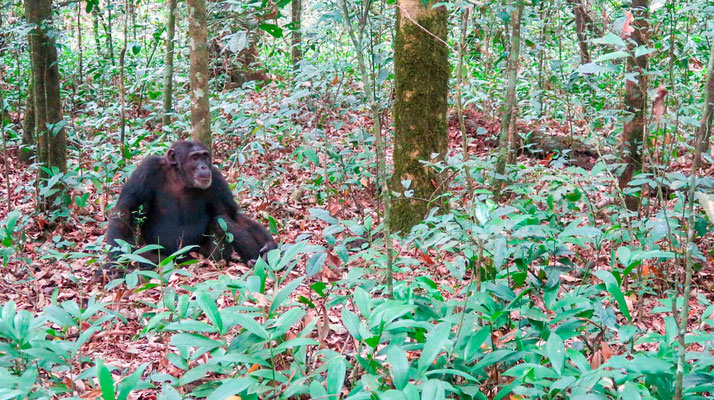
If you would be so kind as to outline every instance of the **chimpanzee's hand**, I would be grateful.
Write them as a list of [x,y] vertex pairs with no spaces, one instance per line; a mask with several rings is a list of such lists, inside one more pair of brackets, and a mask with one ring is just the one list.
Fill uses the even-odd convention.
[[115,263],[109,262],[102,265],[95,273],[93,278],[91,282],[96,282],[104,284],[113,280],[124,276],[126,272],[124,267]]
[[[277,243],[273,241],[269,241],[271,242],[266,243],[261,249],[259,253],[260,258],[265,259],[263,260],[267,261],[267,253],[272,250],[277,248]],[[256,264],[257,260],[258,259],[253,259],[255,260],[251,260],[246,264],[250,267],[252,267]]]

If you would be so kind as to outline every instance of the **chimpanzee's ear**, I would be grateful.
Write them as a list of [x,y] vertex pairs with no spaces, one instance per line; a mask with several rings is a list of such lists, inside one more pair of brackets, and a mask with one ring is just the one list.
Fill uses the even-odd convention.
[[174,166],[178,165],[178,162],[175,151],[173,149],[169,149],[166,156],[167,160],[168,160],[169,164]]

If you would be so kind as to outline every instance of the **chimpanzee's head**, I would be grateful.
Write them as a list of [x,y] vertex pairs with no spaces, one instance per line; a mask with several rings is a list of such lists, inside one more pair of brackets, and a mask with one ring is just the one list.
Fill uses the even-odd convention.
[[212,182],[211,161],[211,155],[208,149],[201,143],[190,141],[179,141],[172,145],[168,151],[166,157],[169,163],[178,171],[185,181],[187,187],[191,188],[206,189],[210,187]]

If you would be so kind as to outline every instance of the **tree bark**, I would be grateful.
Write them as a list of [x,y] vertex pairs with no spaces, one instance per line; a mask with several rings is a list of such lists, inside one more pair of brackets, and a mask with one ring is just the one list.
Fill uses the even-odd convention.
[[394,172],[391,182],[391,191],[406,192],[402,182],[409,182],[406,195],[394,202],[392,220],[395,230],[407,232],[415,225],[424,219],[430,209],[436,205],[431,203],[440,191],[439,178],[432,169],[425,167],[421,161],[433,161],[432,155],[444,156],[447,149],[447,126],[446,115],[448,107],[447,97],[450,74],[448,47],[445,42],[448,32],[448,14],[443,6],[432,8],[435,1],[409,0],[399,0],[397,4],[396,33],[394,48],[395,84],[394,121],[395,125],[394,162]]
[[512,137],[515,131],[515,120],[514,115],[517,105],[516,89],[517,89],[520,48],[521,38],[520,34],[522,14],[524,7],[524,0],[519,0],[514,11],[511,13],[511,50],[508,56],[508,66],[507,71],[508,79],[499,136],[499,151],[496,166],[497,177],[494,181],[494,192],[499,193],[503,181],[501,177],[504,175],[506,163],[509,153],[513,151],[512,147],[516,144]]
[[575,17],[576,33],[581,60],[581,64],[586,64],[591,62],[589,49],[585,32],[587,27],[587,11],[581,0],[569,0],[569,2],[573,7],[573,12]]
[[93,30],[94,36],[95,45],[97,54],[97,57],[101,57],[101,46],[99,30],[99,8],[98,4],[95,4],[92,9]]
[[123,34],[124,38],[123,45],[120,54],[119,62],[120,66],[120,81],[119,79],[120,91],[120,147],[123,159],[127,158],[126,146],[125,143],[126,115],[125,86],[125,59],[128,41],[128,25],[130,1],[126,0],[125,3],[125,13]]
[[208,58],[206,0],[187,0],[189,21],[190,55],[190,79],[191,119],[192,129],[191,136],[194,141],[199,141],[211,149],[211,142],[209,98],[209,81]]
[[81,1],[77,3],[77,14],[76,18],[77,28],[78,52],[78,71],[79,85],[83,82],[84,78],[83,73],[83,57],[82,40],[82,36],[81,17],[83,4]]
[[32,148],[35,144],[35,107],[33,99],[34,97],[34,89],[32,76],[31,75],[28,84],[28,89],[25,101],[23,123],[23,130],[21,151],[19,157],[20,161],[27,164],[31,160],[35,153]]
[[[630,79],[626,80],[625,97],[624,102],[627,113],[632,115],[632,119],[623,127],[622,138],[624,147],[622,153],[626,166],[619,180],[619,186],[621,190],[627,189],[629,183],[636,174],[642,170],[642,146],[644,142],[646,129],[646,112],[648,80],[646,74],[648,66],[648,54],[636,58],[628,57],[627,69],[629,74],[635,74],[635,83]],[[633,49],[647,43],[649,34],[649,0],[632,0],[633,27],[634,31],[631,35],[632,42],[629,47]],[[639,207],[641,200],[639,196],[630,195],[625,197],[626,207],[635,212]]]
[[164,76],[163,107],[162,126],[167,126],[170,122],[170,113],[172,113],[173,65],[174,54],[173,45],[175,30],[176,14],[177,0],[169,0],[168,3],[169,11],[168,9],[167,28],[166,49],[164,67]]
[[297,70],[299,61],[302,59],[301,42],[302,37],[301,32],[301,22],[302,4],[302,0],[292,0],[291,18],[292,30],[292,47],[291,52],[292,58],[293,70]]
[[[37,161],[49,170],[55,168],[61,172],[66,172],[66,143],[64,130],[61,124],[62,120],[62,109],[60,93],[60,79],[57,58],[57,52],[53,38],[47,35],[45,31],[47,25],[51,24],[51,13],[52,7],[51,0],[25,0],[25,13],[28,23],[35,25],[28,38],[30,44],[34,100],[35,106],[35,127],[37,138]],[[54,208],[54,195],[44,199],[38,199],[41,210],[50,210]],[[42,180],[49,176],[40,168],[37,179]]]

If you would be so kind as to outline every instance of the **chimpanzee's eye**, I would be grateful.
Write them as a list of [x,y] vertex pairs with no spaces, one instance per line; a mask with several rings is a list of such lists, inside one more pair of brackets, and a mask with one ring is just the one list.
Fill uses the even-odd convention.
[[194,154],[192,157],[192,158],[194,161],[198,161],[199,157],[199,155],[198,154]]

